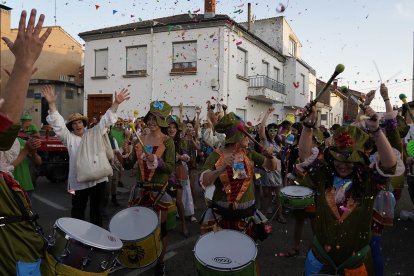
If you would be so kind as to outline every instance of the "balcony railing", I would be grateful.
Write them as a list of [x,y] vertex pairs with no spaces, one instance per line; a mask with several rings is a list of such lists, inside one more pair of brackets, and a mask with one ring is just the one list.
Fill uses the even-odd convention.
[[249,79],[249,87],[252,88],[267,88],[280,93],[286,95],[286,93],[285,84],[284,84],[266,76],[262,75],[256,75],[254,76],[250,76]]

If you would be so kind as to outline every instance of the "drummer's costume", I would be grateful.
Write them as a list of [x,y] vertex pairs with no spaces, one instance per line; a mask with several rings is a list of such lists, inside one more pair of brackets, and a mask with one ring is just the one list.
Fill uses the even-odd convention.
[[[11,173],[13,169],[10,163],[16,159],[20,150],[19,142],[16,138],[10,150],[0,152],[0,239],[1,243],[0,250],[0,275],[30,275],[27,273],[38,271],[39,273],[41,259],[44,257],[44,241],[41,236],[35,229],[33,224],[36,218],[31,211],[31,206],[30,201],[26,193],[21,186],[13,177]],[[3,149],[6,149],[6,145],[2,143]],[[8,131],[11,135],[12,128]],[[17,274],[17,269],[21,274]]]
[[[170,207],[174,205],[172,198],[166,191],[168,184],[168,180],[170,176],[175,169],[175,148],[173,140],[169,137],[165,135],[159,145],[155,146],[151,146],[145,145],[147,151],[156,156],[153,163],[146,160],[144,150],[140,143],[136,141],[130,156],[124,156],[124,168],[128,169],[132,168],[135,163],[138,162],[137,183],[132,189],[128,205],[133,206],[137,205],[152,208],[157,212],[164,211],[168,211]],[[169,127],[165,120],[172,108],[165,101],[156,101],[151,103],[149,112],[144,118],[145,123],[150,114],[155,115],[158,126],[163,127]],[[170,228],[166,221],[161,221],[161,237],[164,238]]]
[[[397,158],[397,166],[387,170],[381,168],[378,152],[374,157],[374,161],[370,166],[362,150],[363,145],[370,136],[354,125],[337,129],[333,136],[333,146],[326,149],[324,155],[324,160],[317,159],[306,168],[308,174],[301,180],[300,184],[317,190],[316,230],[311,249],[308,253],[305,265],[305,275],[311,275],[319,273],[346,275],[373,275],[370,250],[371,228],[371,221],[375,196],[378,192],[377,186],[386,184],[388,178],[402,173],[403,167],[402,160]],[[343,179],[336,175],[333,165],[335,159],[342,162],[353,162],[354,169],[353,178]],[[354,186],[355,191],[359,193],[359,197],[354,199],[351,193],[353,186],[351,186],[358,181],[362,187]]]
[[[254,176],[254,163],[262,167],[266,157],[253,150],[245,149],[241,149],[243,161],[233,164],[233,168],[228,166],[224,172],[218,177],[214,184],[215,189],[211,205],[203,215],[201,222],[201,232],[216,231],[220,229],[231,229],[240,231],[245,233],[255,240],[259,239],[263,240],[267,235],[265,232],[266,217],[256,209],[255,205],[254,188],[253,180]],[[237,143],[243,138],[243,134],[237,130],[237,126],[244,123],[233,112],[224,116],[214,128],[217,132],[226,134],[225,144]],[[222,166],[224,161],[224,155],[221,149],[217,149],[209,155],[203,167],[200,179],[200,184],[204,187],[203,182],[203,174]],[[234,172],[245,171],[244,177],[237,177]]]

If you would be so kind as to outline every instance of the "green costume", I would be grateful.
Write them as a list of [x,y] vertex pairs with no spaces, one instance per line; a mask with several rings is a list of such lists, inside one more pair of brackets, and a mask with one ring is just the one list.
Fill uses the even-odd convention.
[[[0,238],[1,242],[0,251],[0,275],[16,275],[16,264],[18,261],[25,262],[36,262],[39,258],[43,258],[44,250],[44,244],[43,240],[39,234],[35,232],[31,224],[27,221],[21,221],[0,226]],[[2,172],[0,179],[0,216],[5,218],[18,216],[22,215],[20,210],[14,199],[11,189],[8,185],[12,185],[14,191],[21,200],[27,210],[30,210],[29,203],[25,198],[18,183],[9,176]]]
[[[384,185],[389,178],[381,175],[378,171],[386,175],[392,175],[396,167],[386,170],[376,165],[368,168],[368,162],[361,151],[363,144],[368,140],[368,135],[358,128],[351,126],[339,128],[333,135],[333,146],[325,150],[324,160],[316,160],[307,167],[307,173],[304,178],[299,180],[300,184],[316,190],[316,227],[312,250],[314,254],[323,265],[322,269],[316,273],[334,274],[345,269],[357,269],[364,265],[369,275],[373,275],[371,261],[371,257],[369,245],[371,237],[371,224],[374,200],[377,193],[377,184]],[[341,189],[335,187],[335,176],[333,164],[334,159],[344,162],[352,162],[356,167],[359,163],[361,167],[359,171],[360,182],[359,197],[354,199],[353,194],[346,193],[346,200],[338,203],[336,202],[337,190]],[[351,185],[355,185],[354,181],[356,176],[350,175]]]
[[[215,186],[215,190],[212,201],[216,202],[218,201],[227,202],[227,195],[223,188],[223,184],[219,177],[217,178],[214,184]],[[205,163],[203,167],[202,171],[211,170],[215,170],[217,161],[220,159],[220,155],[216,150],[210,154]],[[251,150],[247,150],[246,155],[249,160],[253,161],[253,163],[259,165],[260,168],[262,168],[262,164],[264,163],[265,157],[255,151]],[[254,191],[253,176],[250,180],[248,187],[246,191],[241,198],[237,203],[241,203],[250,201],[254,199]]]
[[[29,166],[29,161],[27,157],[22,160],[22,162],[13,170],[13,175],[15,178],[23,188],[26,191],[30,191],[34,190],[34,188],[31,177]],[[24,149],[26,142],[24,139],[18,138],[20,145],[20,150]]]

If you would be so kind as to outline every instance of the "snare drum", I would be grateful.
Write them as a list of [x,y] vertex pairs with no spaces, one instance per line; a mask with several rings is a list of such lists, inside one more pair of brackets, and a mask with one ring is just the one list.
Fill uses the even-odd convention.
[[256,268],[255,261],[257,253],[257,248],[255,242],[248,236],[240,232],[232,230],[221,230],[217,232],[210,232],[200,237],[196,243],[194,249],[196,271],[198,276],[236,275],[241,276],[252,276],[256,275]]
[[301,186],[288,186],[281,189],[280,194],[281,200],[286,207],[293,209],[305,209],[305,208],[314,204],[314,195],[313,191],[309,188]]
[[74,268],[79,270],[98,273],[107,270],[111,268],[118,254],[122,247],[122,242],[119,238],[102,228],[88,222],[72,218],[60,218],[55,222],[54,229],[49,239],[47,251],[55,258],[57,262]]
[[118,261],[123,265],[130,268],[142,268],[151,265],[157,260],[161,253],[162,246],[159,220],[157,214],[151,209],[140,206],[135,206],[123,210],[114,215],[110,222],[109,227],[110,232],[115,234],[122,240],[124,245],[118,257]]

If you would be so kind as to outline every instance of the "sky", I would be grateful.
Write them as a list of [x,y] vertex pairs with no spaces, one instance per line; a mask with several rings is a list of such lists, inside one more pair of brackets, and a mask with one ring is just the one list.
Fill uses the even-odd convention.
[[[329,79],[338,63],[345,64],[345,70],[339,77],[339,85],[345,85],[352,89],[366,93],[373,89],[378,89],[381,81],[388,85],[391,104],[400,106],[399,94],[403,93],[407,95],[408,100],[412,100],[412,94],[414,23],[414,0],[285,0],[281,1],[257,0],[246,1],[240,0],[217,0],[216,14],[227,14],[238,22],[247,21],[247,3],[252,2],[252,14],[254,19],[259,19],[284,16],[298,37],[302,45],[302,59],[315,69],[317,78],[325,81]],[[0,0],[2,4],[13,8],[12,17],[12,27],[17,27],[21,10],[35,8],[46,15],[45,25],[52,26],[56,24],[62,27],[77,40],[83,44],[77,33],[105,27],[113,26],[185,13],[204,13],[204,0],[114,0],[110,1],[94,0]],[[378,90],[372,105],[376,111],[384,111],[384,105]]]

